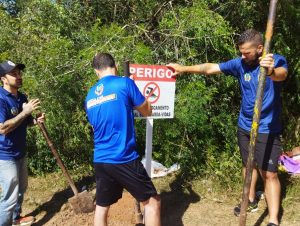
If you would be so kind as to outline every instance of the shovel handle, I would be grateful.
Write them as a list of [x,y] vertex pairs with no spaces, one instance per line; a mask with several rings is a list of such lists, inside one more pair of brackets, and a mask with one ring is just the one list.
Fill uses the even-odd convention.
[[48,131],[47,130],[44,124],[45,123],[38,122],[38,125],[41,130],[44,137],[47,142],[47,143],[53,154],[56,159],[57,163],[61,169],[63,173],[66,177],[75,196],[78,195],[78,191],[72,179],[69,174],[60,157],[51,140],[49,137]]

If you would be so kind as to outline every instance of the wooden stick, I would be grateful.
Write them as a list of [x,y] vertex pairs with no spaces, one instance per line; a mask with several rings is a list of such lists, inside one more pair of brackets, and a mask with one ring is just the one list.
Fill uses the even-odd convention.
[[[255,104],[254,111],[252,126],[250,134],[250,141],[248,154],[249,153],[247,161],[245,179],[243,189],[243,194],[241,208],[239,226],[245,226],[246,222],[246,218],[249,199],[249,195],[251,182],[252,178],[252,174],[254,163],[254,157],[256,144],[261,112],[262,104],[262,100],[264,95],[265,81],[266,83],[267,68],[260,67],[259,83],[258,85]],[[265,37],[264,49],[262,57],[269,53],[271,40],[273,33],[273,27],[275,19],[276,9],[277,0],[271,0],[270,3],[268,19]]]

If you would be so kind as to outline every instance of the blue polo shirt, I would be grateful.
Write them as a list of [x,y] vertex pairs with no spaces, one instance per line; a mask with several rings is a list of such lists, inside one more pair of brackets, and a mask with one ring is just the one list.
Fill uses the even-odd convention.
[[[238,126],[243,129],[249,131],[251,130],[255,102],[260,70],[260,65],[250,66],[244,63],[241,57],[239,57],[220,64],[219,65],[222,72],[227,75],[231,75],[238,79],[242,96],[242,100],[238,122]],[[280,114],[281,112],[281,98],[280,94],[282,85],[283,82],[278,82],[271,80],[271,78],[267,76],[266,79],[266,85],[264,91],[259,129],[258,133],[277,133],[281,132]],[[280,67],[288,68],[286,59],[282,56],[274,53],[275,68]]]
[[[15,129],[6,135],[0,134],[0,160],[16,160],[21,158],[25,156],[26,138],[26,133],[27,125],[32,122],[32,117],[30,116],[25,120]],[[17,97],[16,97],[1,87],[0,88],[0,123],[3,123],[8,120],[13,118],[21,112],[23,103],[27,103],[27,99],[25,95],[19,92]]]
[[89,121],[93,128],[94,132],[94,163],[104,163],[121,164],[134,160],[139,157],[136,148],[136,139],[134,125],[134,119],[133,108],[141,105],[145,101],[145,97],[141,93],[133,80],[125,77],[114,76],[112,75],[101,78],[89,91],[85,101],[85,107]]

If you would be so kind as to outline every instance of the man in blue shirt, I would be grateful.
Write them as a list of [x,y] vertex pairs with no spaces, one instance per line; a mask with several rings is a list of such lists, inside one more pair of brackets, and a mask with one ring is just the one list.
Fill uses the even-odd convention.
[[[255,155],[256,166],[253,171],[252,179],[249,197],[249,211],[255,211],[257,208],[257,202],[255,199],[255,190],[258,173],[258,171],[264,180],[265,190],[269,213],[269,226],[279,225],[278,216],[280,201],[280,184],[277,173],[278,160],[281,152],[281,145],[279,137],[281,130],[280,118],[281,106],[280,90],[283,82],[287,76],[287,64],[286,60],[283,56],[276,54],[268,54],[263,58],[261,58],[263,51],[263,39],[261,34],[252,28],[242,33],[238,41],[238,45],[241,57],[236,58],[220,64],[212,63],[206,63],[198,65],[189,66],[185,66],[177,64],[168,64],[174,71],[174,75],[180,74],[185,72],[209,75],[222,73],[233,76],[238,79],[242,96],[242,100],[238,124],[238,142],[242,158],[243,166],[243,176],[245,176],[245,170],[248,154],[248,148],[255,100],[259,77],[259,70],[260,66],[267,68],[268,70],[262,108]],[[234,209],[235,214],[239,216],[240,210],[240,205]]]
[[94,226],[107,226],[107,218],[110,205],[117,202],[122,196],[122,192],[124,188],[134,196],[138,201],[143,203],[145,208],[145,224],[149,226],[160,226],[160,199],[152,182],[146,171],[138,158],[139,156],[136,150],[136,140],[134,125],[134,117],[133,110],[136,109],[144,116],[150,116],[152,112],[150,104],[140,92],[133,80],[129,78],[117,76],[117,71],[114,59],[110,54],[104,53],[95,54],[92,65],[99,80],[89,91],[86,98],[85,105],[88,119],[93,128],[94,134],[94,164],[96,179],[96,208],[94,222]]
[[[31,225],[35,219],[31,216],[21,217],[21,207],[23,200],[23,195],[26,190],[28,182],[27,166],[25,149],[26,143],[26,129],[28,125],[32,125],[36,122],[30,114],[40,107],[40,101],[37,99],[30,100],[28,101],[25,95],[17,90],[22,87],[22,74],[21,70],[25,69],[25,64],[15,64],[10,61],[6,61],[0,64],[0,76],[3,87],[0,87],[0,226],[23,225]],[[44,120],[44,113],[36,120],[43,122]]]

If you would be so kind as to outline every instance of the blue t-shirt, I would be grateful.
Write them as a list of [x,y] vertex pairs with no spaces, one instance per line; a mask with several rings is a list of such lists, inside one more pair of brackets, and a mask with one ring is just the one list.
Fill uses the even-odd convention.
[[[254,112],[254,108],[259,77],[260,72],[260,68],[259,64],[254,66],[250,66],[244,63],[241,58],[236,58],[223,63],[220,63],[219,66],[222,72],[227,75],[231,75],[238,79],[242,96],[242,100],[239,118],[238,121],[238,126],[243,129],[250,131],[251,129],[253,116]],[[258,133],[277,133],[281,132],[280,114],[281,112],[281,98],[280,94],[282,82],[278,82],[271,80],[271,78],[267,76],[266,79],[266,85],[264,90],[264,94],[262,106],[259,129]],[[287,63],[286,59],[282,56],[274,53],[275,68],[279,67],[283,67],[287,69]]]
[[[21,158],[25,155],[26,139],[26,131],[28,124],[32,122],[32,117],[30,116],[22,122],[18,127],[6,135],[0,134],[0,160],[16,160]],[[21,112],[23,103],[27,103],[27,99],[25,95],[19,92],[17,97],[13,95],[2,87],[0,87],[0,123],[4,123],[4,122],[13,118]]]
[[126,77],[122,77],[111,75],[99,80],[88,92],[85,102],[85,107],[89,121],[93,128],[94,132],[94,163],[105,163],[122,164],[134,160],[139,157],[136,148],[136,141],[134,125],[134,119],[133,108],[144,103],[145,99],[134,82],[134,81]]

